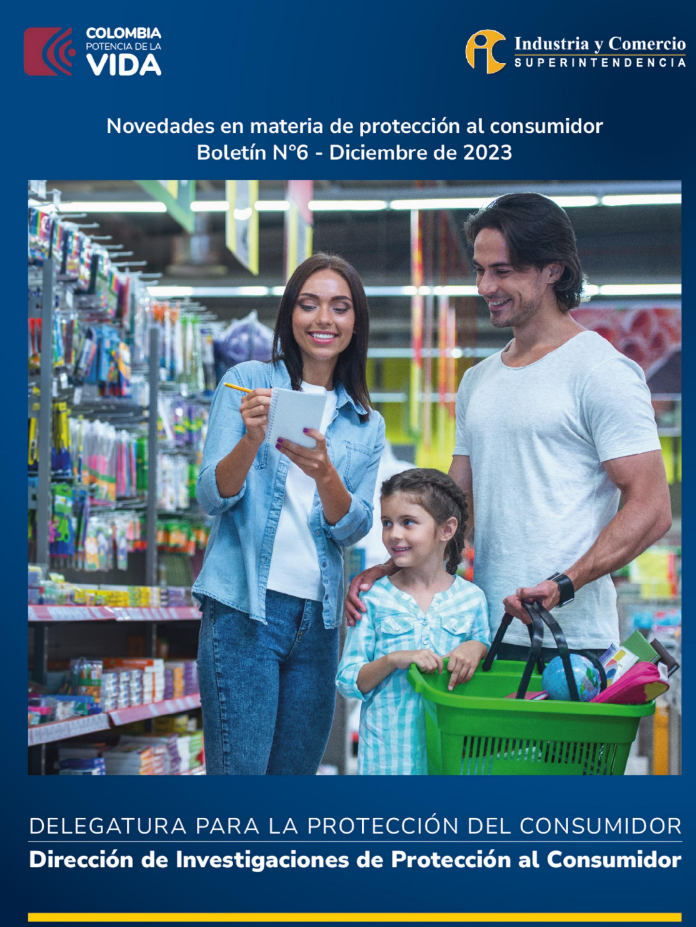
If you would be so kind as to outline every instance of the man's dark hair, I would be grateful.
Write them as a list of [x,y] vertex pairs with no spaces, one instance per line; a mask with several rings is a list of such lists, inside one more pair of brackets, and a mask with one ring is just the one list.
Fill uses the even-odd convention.
[[470,217],[465,226],[465,233],[468,241],[473,247],[477,234],[487,228],[499,230],[506,242],[511,263],[514,268],[520,270],[532,266],[540,269],[552,263],[563,263],[564,270],[554,287],[560,310],[566,313],[580,304],[583,275],[574,232],[566,212],[549,198],[535,193],[504,194]]

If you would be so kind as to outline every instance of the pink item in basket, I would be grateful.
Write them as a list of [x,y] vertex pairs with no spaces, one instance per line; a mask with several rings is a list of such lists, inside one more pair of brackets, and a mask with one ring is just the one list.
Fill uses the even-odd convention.
[[648,662],[642,661],[637,663],[623,674],[620,678],[593,699],[591,703],[608,703],[628,705],[639,705],[652,701],[670,688],[666,678],[666,672],[662,674],[657,665]]

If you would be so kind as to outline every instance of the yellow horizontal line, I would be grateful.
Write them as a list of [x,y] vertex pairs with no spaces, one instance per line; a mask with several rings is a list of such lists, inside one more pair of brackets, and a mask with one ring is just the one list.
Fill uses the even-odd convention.
[[485,913],[481,912],[449,913],[278,913],[239,912],[228,913],[28,913],[28,923],[117,923],[136,922],[159,923],[369,923],[548,923],[651,923],[660,922],[681,923],[682,913],[508,913]]
[[605,53],[583,52],[579,53],[557,52],[541,53],[543,52],[533,52],[523,53],[515,52],[515,57],[520,57],[527,56],[531,57],[542,56],[564,56],[595,57],[593,58],[606,57],[668,57],[673,56],[682,57],[686,57],[686,53],[658,53],[650,52],[628,53],[615,53],[613,52]]

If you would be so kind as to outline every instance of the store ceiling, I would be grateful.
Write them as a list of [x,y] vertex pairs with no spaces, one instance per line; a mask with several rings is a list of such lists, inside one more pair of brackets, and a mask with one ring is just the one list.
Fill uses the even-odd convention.
[[[91,213],[85,222],[99,221],[99,232],[134,253],[133,260],[147,260],[146,271],[163,274],[158,283],[182,286],[243,286],[257,283],[273,287],[283,283],[284,213],[260,212],[260,274],[255,279],[224,246],[225,213],[198,212],[194,234],[188,235],[167,213]],[[681,282],[681,207],[677,205],[569,208],[586,274],[592,284]],[[407,286],[410,281],[410,212],[388,209],[375,212],[343,211],[315,212],[314,249],[339,253],[356,266],[367,286]],[[678,189],[678,184],[611,182],[519,181],[513,185],[484,181],[392,182],[380,181],[315,181],[316,199],[393,199],[418,197],[493,196],[514,190],[534,190],[556,196]],[[372,342],[382,344],[408,344],[410,328],[409,300],[404,298],[384,297],[371,299]],[[148,194],[134,181],[97,181],[49,180],[46,186],[60,190],[64,201],[150,200]],[[449,210],[451,283],[474,283],[461,231],[468,211]],[[238,317],[255,308],[262,320],[272,325],[278,298],[225,298],[208,300],[209,308],[222,319]],[[510,334],[492,330],[482,299],[468,307],[477,314],[479,343],[498,347]],[[197,181],[196,200],[224,200],[224,181]],[[284,199],[284,181],[260,181],[260,199]],[[437,216],[433,213],[435,235],[439,230]],[[434,283],[441,283],[436,266]]]

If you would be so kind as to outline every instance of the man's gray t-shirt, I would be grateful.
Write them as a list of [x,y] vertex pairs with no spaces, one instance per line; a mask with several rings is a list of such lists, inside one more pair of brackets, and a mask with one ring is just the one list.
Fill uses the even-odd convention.
[[[620,493],[605,472],[602,462],[660,449],[650,395],[642,370],[594,332],[584,331],[533,364],[519,368],[507,367],[497,352],[465,373],[456,396],[456,454],[471,458],[475,527],[474,581],[487,596],[492,634],[497,628],[504,612],[503,598],[522,586],[533,586],[576,562],[592,545],[619,508]],[[602,648],[619,639],[615,589],[608,575],[578,590],[575,600],[556,612],[572,648]],[[506,633],[505,642],[529,645],[529,635],[522,622],[514,621]],[[545,645],[553,645],[547,629]]]

